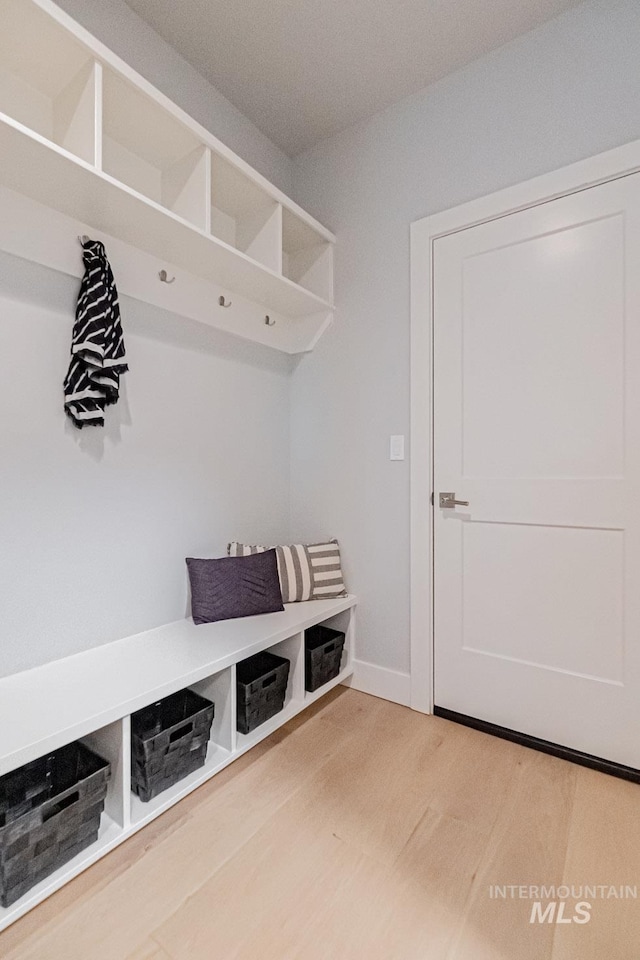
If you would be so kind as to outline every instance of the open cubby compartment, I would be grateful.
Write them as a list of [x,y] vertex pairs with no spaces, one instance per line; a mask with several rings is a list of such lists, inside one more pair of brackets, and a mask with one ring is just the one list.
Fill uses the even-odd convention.
[[34,4],[23,0],[2,0],[0,31],[0,111],[44,138],[58,145],[91,164],[96,164],[99,69],[90,52],[63,28]]
[[275,272],[281,273],[282,221],[282,208],[275,200],[250,178],[222,157],[213,152],[211,160],[211,234]]
[[331,301],[333,285],[333,245],[303,220],[287,209],[283,209],[282,236],[282,246],[283,254],[282,271],[284,276],[328,302]]
[[304,697],[308,700],[315,700],[328,690],[331,684],[339,683],[347,670],[352,668],[354,656],[355,622],[356,608],[352,607],[321,621],[321,625],[345,633],[345,641],[340,666],[340,673],[336,679],[323,686],[319,687],[315,692],[306,692]]
[[267,648],[267,652],[286,659],[290,661],[290,667],[284,707],[285,711],[294,702],[298,702],[304,699],[304,670],[303,635],[299,633]]
[[231,760],[234,743],[235,713],[235,679],[234,668],[230,667],[195,683],[188,685],[190,689],[213,702],[215,709],[205,764],[170,787],[151,800],[143,803],[134,793],[130,792],[131,822],[136,825],[146,822],[184,797],[196,787],[209,779]]
[[79,852],[73,859],[69,860],[24,893],[22,897],[8,908],[0,908],[0,930],[16,919],[114,848],[124,837],[128,824],[128,778],[129,764],[128,760],[129,734],[128,718],[117,721],[80,738],[81,742],[111,764],[110,776],[97,840]]
[[269,653],[289,660],[290,666],[283,710],[246,735],[236,731],[236,748],[238,753],[242,753],[258,742],[264,739],[281,726],[304,706],[304,666],[303,633],[298,633],[264,649]]
[[169,112],[113,71],[105,68],[103,79],[103,115],[102,166],[105,173],[202,230],[206,230],[209,181],[210,152],[191,131]]

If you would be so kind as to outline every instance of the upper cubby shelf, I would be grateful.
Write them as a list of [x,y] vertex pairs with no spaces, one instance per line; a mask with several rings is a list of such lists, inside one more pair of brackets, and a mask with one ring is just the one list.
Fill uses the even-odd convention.
[[282,207],[232,164],[220,156],[213,154],[211,164],[211,218],[210,227],[212,235],[225,242],[277,273],[282,273]]
[[[334,236],[65,14],[50,0],[0,0],[2,16],[0,39],[0,186],[5,186],[224,289],[287,324],[291,334],[284,335],[281,326],[272,345],[291,354],[311,349],[328,323],[333,305],[332,261]],[[266,342],[263,330],[256,339]]]
[[102,170],[116,180],[171,211],[202,230],[206,229],[206,182],[207,150],[194,133],[165,111],[157,104],[111,70],[103,69]]
[[2,0],[2,28],[0,32],[0,110],[48,140],[66,149],[89,163],[95,163],[95,132],[94,59],[91,53],[71,35],[31,3],[24,0]]
[[333,250],[331,242],[322,237],[302,219],[288,210],[283,210],[283,272],[289,279],[325,299],[331,299],[333,284]]

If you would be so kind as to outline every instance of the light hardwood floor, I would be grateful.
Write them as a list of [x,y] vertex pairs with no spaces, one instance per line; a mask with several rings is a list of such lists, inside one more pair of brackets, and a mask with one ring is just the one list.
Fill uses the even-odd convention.
[[640,900],[594,899],[588,924],[529,923],[532,900],[491,898],[490,885],[640,885],[640,788],[450,723],[349,690],[340,690],[300,716],[0,935],[0,958],[8,960],[456,960],[640,960]]

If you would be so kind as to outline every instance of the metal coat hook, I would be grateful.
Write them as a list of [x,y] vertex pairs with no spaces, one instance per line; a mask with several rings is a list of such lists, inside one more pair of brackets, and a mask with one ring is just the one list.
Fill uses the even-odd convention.
[[265,315],[265,321],[264,321],[267,326],[271,326],[275,325],[276,321],[271,319],[269,315]]
[[219,300],[219,305],[224,308],[227,308],[231,307],[232,303],[231,301],[226,302],[224,295],[220,295]]
[[163,270],[159,271],[159,279],[163,282],[168,284],[172,284],[175,280],[175,276],[170,279],[168,277],[167,271],[163,269]]

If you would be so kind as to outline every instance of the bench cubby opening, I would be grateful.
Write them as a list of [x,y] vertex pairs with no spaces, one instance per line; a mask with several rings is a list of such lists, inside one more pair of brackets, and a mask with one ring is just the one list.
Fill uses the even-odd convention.
[[320,697],[334,686],[340,683],[353,672],[353,667],[355,630],[355,607],[341,612],[318,622],[322,625],[344,633],[345,639],[338,676],[313,692],[305,691],[304,697],[307,702],[312,702]]
[[265,651],[288,660],[290,664],[288,679],[283,710],[264,722],[246,735],[236,730],[237,746],[238,752],[244,752],[268,736],[299,711],[304,704],[304,673],[303,638],[302,634],[298,633],[266,648]]
[[233,759],[234,742],[232,720],[233,667],[229,668],[195,683],[189,684],[188,688],[214,703],[214,717],[204,765],[188,775],[147,802],[143,802],[132,790],[130,793],[131,822],[136,825],[148,822],[212,776]]
[[[108,761],[111,767],[97,839],[30,888],[11,906],[0,909],[0,930],[11,923],[69,880],[106,854],[121,841],[129,824],[129,799],[125,792],[128,788],[128,764],[124,749],[128,743],[129,717],[124,718],[98,729],[80,738],[80,742],[104,760]],[[82,796],[69,794],[70,787],[62,796],[66,807],[82,802]],[[32,758],[47,757],[56,750],[40,753]],[[50,823],[59,818],[56,814],[50,811]],[[84,823],[87,810],[83,807],[82,814]]]

